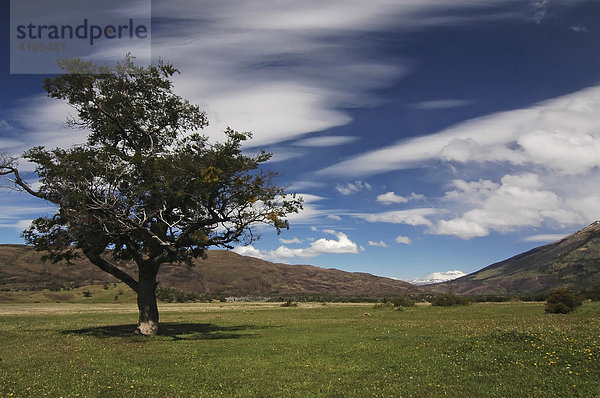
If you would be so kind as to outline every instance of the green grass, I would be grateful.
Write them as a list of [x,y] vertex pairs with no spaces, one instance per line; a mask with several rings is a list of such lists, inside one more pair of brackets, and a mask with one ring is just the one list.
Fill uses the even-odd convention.
[[[132,302],[135,303],[137,297],[134,291],[128,287],[123,283],[108,283],[106,284],[99,284],[87,285],[67,290],[59,290],[53,291],[48,289],[25,291],[0,291],[0,303],[4,302],[19,303],[108,303]],[[84,292],[88,292],[87,298]]]
[[201,397],[484,397],[600,397],[600,303],[587,303],[571,315],[545,315],[543,303],[480,304],[447,308],[419,306],[398,311],[371,305],[302,305],[285,309],[276,304],[228,304],[161,305],[161,335],[150,338],[130,335],[136,318],[135,307],[129,304],[0,304],[0,397],[50,396]]

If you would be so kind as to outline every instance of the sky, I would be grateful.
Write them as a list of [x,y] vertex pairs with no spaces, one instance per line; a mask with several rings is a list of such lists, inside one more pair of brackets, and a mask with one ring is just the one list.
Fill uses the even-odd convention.
[[[244,148],[249,154],[263,148],[275,155],[264,167],[281,173],[277,183],[304,197],[304,211],[290,218],[291,229],[278,235],[270,229],[258,227],[262,238],[250,246],[235,247],[237,253],[290,264],[307,264],[409,280],[456,270],[469,273],[579,230],[600,218],[600,2],[577,0],[387,0],[219,1],[153,0],[151,6],[151,60],[166,59],[182,72],[173,79],[176,92],[206,110],[211,125],[203,131],[213,140],[222,140],[225,127],[253,132],[253,140]],[[2,0],[2,21],[0,79],[0,152],[18,155],[31,146],[65,147],[85,141],[85,132],[71,130],[63,124],[70,110],[64,103],[46,98],[40,84],[47,74],[10,73],[11,37],[9,1]],[[35,217],[53,212],[50,205],[22,193],[0,188],[0,243],[23,243],[20,233]],[[120,59],[126,50],[113,41],[110,46],[96,45],[87,56],[96,61]],[[123,15],[148,6],[148,0],[134,0],[120,11]],[[28,180],[35,183],[32,165],[20,162]]]

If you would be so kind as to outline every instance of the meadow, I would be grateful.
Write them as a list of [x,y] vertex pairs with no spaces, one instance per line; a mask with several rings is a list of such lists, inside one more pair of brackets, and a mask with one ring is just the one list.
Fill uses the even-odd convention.
[[544,314],[543,303],[494,303],[455,307],[418,306],[399,311],[371,304],[306,304],[285,308],[275,303],[161,304],[161,334],[151,338],[131,335],[137,315],[132,303],[52,304],[0,304],[0,397],[218,397],[568,397],[600,397],[600,303],[586,303],[574,313],[566,315]]

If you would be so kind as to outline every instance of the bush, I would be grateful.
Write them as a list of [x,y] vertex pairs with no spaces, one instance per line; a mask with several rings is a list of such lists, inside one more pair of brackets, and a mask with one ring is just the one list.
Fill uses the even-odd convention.
[[399,297],[395,297],[390,300],[394,307],[412,307],[416,306],[416,302],[412,298],[405,296],[397,296]]
[[87,298],[91,297],[92,295],[92,293],[88,290],[83,290],[83,296]]
[[471,302],[469,298],[464,296],[459,296],[452,294],[438,294],[432,298],[431,303],[434,306],[446,306],[463,305],[467,305]]
[[293,301],[294,300],[288,299],[285,303],[281,304],[281,307],[296,307],[299,305]]
[[571,312],[576,308],[582,304],[582,301],[574,294],[570,292],[565,289],[560,288],[552,291],[546,302],[545,311],[547,313],[558,313],[565,314]]

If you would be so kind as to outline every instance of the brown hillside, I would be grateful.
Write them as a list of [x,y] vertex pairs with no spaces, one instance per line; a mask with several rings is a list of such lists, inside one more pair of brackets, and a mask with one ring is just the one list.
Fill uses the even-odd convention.
[[452,292],[462,294],[527,294],[545,292],[560,287],[564,287],[575,290],[600,289],[600,222],[595,222],[588,227],[555,242],[523,253],[501,262],[493,264],[481,270],[455,280],[439,284],[429,286],[428,290],[440,292]]
[[[420,288],[402,281],[379,277],[364,273],[351,273],[333,269],[324,269],[307,265],[296,265],[278,264],[221,250],[209,250],[207,260],[198,260],[195,267],[189,268],[183,265],[164,265],[158,276],[159,286],[200,293],[224,294],[235,296],[255,295],[257,296],[295,294],[368,295],[373,296],[392,295],[421,292]],[[26,289],[70,285],[81,285],[106,281],[116,281],[113,277],[100,270],[85,260],[77,260],[74,265],[43,263],[40,254],[30,247],[22,245],[0,245],[0,289]],[[135,274],[134,264],[126,264],[122,267],[131,274]]]

